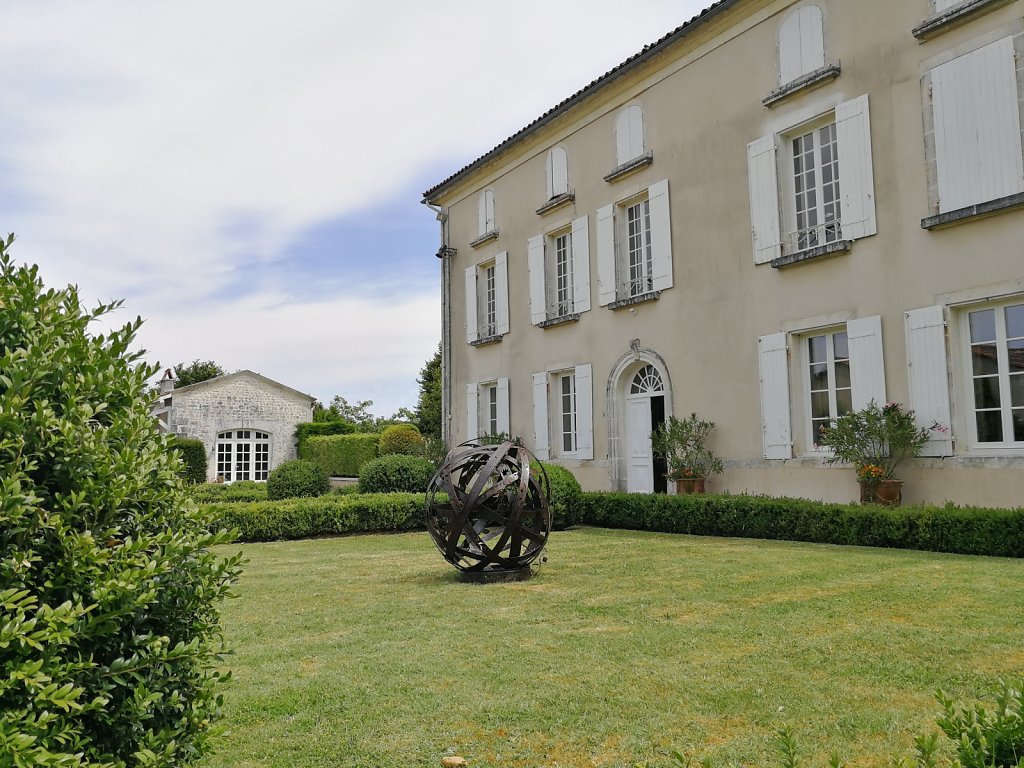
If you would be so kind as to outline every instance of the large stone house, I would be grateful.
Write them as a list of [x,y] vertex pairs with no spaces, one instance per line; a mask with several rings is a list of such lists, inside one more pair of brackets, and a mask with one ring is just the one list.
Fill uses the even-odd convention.
[[181,437],[200,440],[207,448],[208,481],[267,480],[268,473],[285,461],[296,458],[295,432],[297,424],[311,421],[314,398],[249,370],[243,370],[175,389],[169,370],[160,384],[159,400],[153,412],[164,429]]
[[853,471],[824,464],[827,452],[815,442],[819,424],[871,401],[899,401],[914,409],[922,426],[941,425],[921,457],[901,467],[905,500],[1019,506],[1024,487],[1024,0],[722,0],[596,80],[423,195],[442,223],[445,435],[452,444],[489,431],[521,435],[538,456],[571,468],[586,488],[645,492],[662,486],[648,435],[667,416],[696,413],[719,424],[710,446],[726,459],[726,472],[709,484],[710,489],[851,501],[858,495]]

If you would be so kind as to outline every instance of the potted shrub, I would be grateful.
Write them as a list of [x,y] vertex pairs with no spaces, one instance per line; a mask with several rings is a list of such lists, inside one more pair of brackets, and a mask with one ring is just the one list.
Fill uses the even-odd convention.
[[665,459],[667,466],[666,478],[676,482],[678,493],[703,493],[705,489],[705,479],[710,475],[723,472],[723,462],[706,447],[707,436],[717,427],[714,422],[699,419],[695,412],[683,419],[671,417],[651,434],[652,448],[655,453]]
[[820,428],[818,444],[831,448],[833,455],[826,460],[828,464],[843,463],[853,464],[860,484],[862,503],[878,503],[893,506],[900,504],[902,481],[894,478],[895,469],[905,458],[917,456],[929,438],[932,430],[944,430],[937,422],[930,428],[921,428],[916,425],[913,410],[904,410],[900,403],[890,402],[880,407],[873,399],[865,408],[839,416],[829,424]]

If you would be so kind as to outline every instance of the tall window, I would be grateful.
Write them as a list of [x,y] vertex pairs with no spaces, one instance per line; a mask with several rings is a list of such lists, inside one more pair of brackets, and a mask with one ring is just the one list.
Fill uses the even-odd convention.
[[496,435],[499,433],[498,418],[498,388],[496,383],[484,386],[484,401],[485,409],[484,417],[485,433],[488,435]]
[[968,314],[976,437],[978,443],[1024,443],[1024,303],[975,311]]
[[647,199],[626,208],[627,245],[628,259],[628,280],[626,294],[631,297],[643,294],[652,290],[653,257],[651,246],[651,222],[649,200]]
[[563,453],[575,452],[577,447],[577,409],[575,373],[562,374],[559,378],[560,422],[562,439],[561,444]]
[[493,260],[468,267],[465,272],[465,297],[467,342],[471,344],[480,343],[488,343],[509,332],[507,251],[496,255]]
[[837,149],[836,126],[834,122],[796,137],[792,140],[796,225],[795,239],[797,249],[801,250],[837,241],[841,238],[840,210],[839,169]]
[[481,320],[480,333],[485,336],[491,336],[495,334],[496,322],[496,302],[495,265],[491,264],[483,268],[481,272],[482,288],[480,292],[481,306]]
[[242,480],[266,481],[269,471],[270,437],[268,433],[254,430],[232,430],[218,433],[217,450],[217,475],[227,482]]
[[562,317],[572,313],[574,305],[573,300],[572,251],[572,234],[570,230],[552,238],[554,277],[553,285],[554,289],[552,312],[552,317]]
[[811,443],[817,447],[820,428],[836,418],[852,411],[852,396],[848,334],[844,331],[815,336],[807,338],[809,373]]

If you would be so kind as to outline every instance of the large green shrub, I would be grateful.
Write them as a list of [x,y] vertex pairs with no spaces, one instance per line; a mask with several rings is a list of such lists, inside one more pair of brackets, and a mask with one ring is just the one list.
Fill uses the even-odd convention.
[[380,493],[401,492],[424,493],[435,471],[434,465],[423,457],[394,454],[381,457],[365,464],[359,474],[359,488],[362,493]]
[[409,424],[397,424],[385,428],[381,434],[378,449],[381,456],[394,454],[421,455],[423,450],[423,438],[416,426]]
[[188,482],[194,484],[205,483],[207,475],[207,458],[205,445],[199,440],[182,438],[172,438],[171,447],[179,453],[183,464],[182,477]]
[[790,498],[701,494],[682,495],[606,493],[581,493],[580,502],[584,522],[597,526],[701,535],[803,541],[844,545],[872,546],[1009,557],[1024,557],[1024,509],[993,509],[922,506],[885,507],[877,505],[843,504]]
[[348,477],[357,477],[362,466],[367,462],[377,457],[379,434],[351,434],[314,437],[308,438],[299,453],[299,458],[314,462],[326,471],[329,476]]
[[47,290],[34,267],[15,267],[7,251],[13,237],[0,244],[0,664],[0,766],[99,766],[176,765],[194,761],[206,752],[210,727],[220,714],[220,655],[223,650],[218,607],[239,571],[239,557],[220,559],[210,547],[230,540],[227,533],[210,534],[211,518],[188,499],[180,476],[181,460],[149,414],[145,383],[156,371],[131,350],[141,319],[107,334],[93,335],[88,327],[121,302],[83,311],[76,288]]
[[327,493],[330,486],[328,477],[325,471],[315,463],[299,459],[283,463],[270,473],[266,483],[268,499],[273,500],[301,497],[316,497]]
[[208,505],[209,512],[222,525],[238,530],[240,540],[250,542],[300,539],[318,536],[373,531],[398,531],[424,528],[424,494],[392,493],[388,494],[331,494],[315,498],[301,498],[273,501],[242,503],[217,503]]
[[[544,464],[543,466],[550,488],[550,504],[552,516],[552,527],[556,530],[562,530],[582,522],[583,512],[580,502],[581,486],[570,470],[556,465]],[[532,468],[535,473],[539,472],[539,464],[534,464]]]
[[347,420],[336,419],[332,420],[300,423],[296,426],[296,441],[301,458],[302,448],[307,440],[311,437],[350,434],[356,431],[356,426]]

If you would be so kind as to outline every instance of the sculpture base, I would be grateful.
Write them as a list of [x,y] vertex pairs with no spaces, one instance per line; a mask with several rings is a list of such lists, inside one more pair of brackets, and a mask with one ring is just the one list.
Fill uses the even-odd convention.
[[522,568],[511,570],[465,571],[459,571],[458,576],[459,580],[465,583],[486,583],[515,582],[526,581],[532,577],[532,569],[528,566]]

